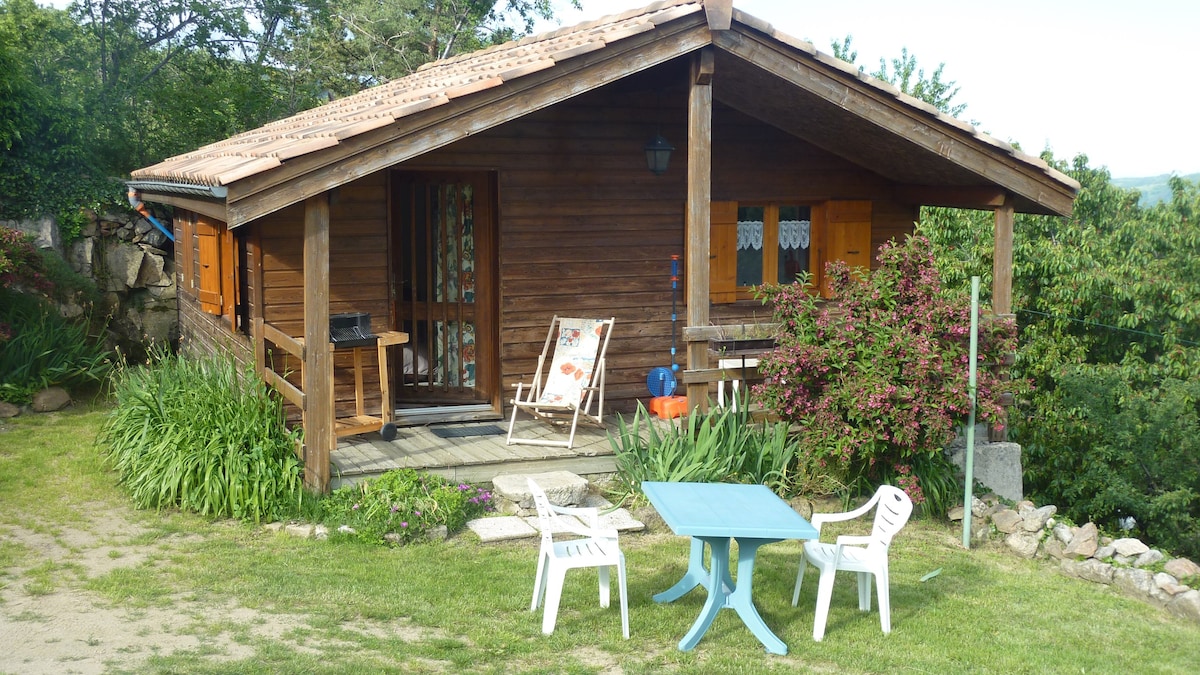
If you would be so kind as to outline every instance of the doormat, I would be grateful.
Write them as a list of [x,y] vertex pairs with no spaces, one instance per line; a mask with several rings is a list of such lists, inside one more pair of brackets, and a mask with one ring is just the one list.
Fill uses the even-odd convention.
[[507,433],[505,429],[495,424],[487,424],[483,425],[478,425],[458,427],[441,427],[435,426],[430,428],[433,434],[441,438],[469,437],[474,436],[497,435]]

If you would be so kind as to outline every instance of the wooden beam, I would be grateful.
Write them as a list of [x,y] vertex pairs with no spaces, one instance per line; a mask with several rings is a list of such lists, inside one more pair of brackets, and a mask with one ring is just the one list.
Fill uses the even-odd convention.
[[902,203],[919,205],[987,210],[992,210],[1005,204],[1006,194],[1003,189],[992,186],[952,186],[898,185],[894,192],[896,200]]
[[[1057,214],[1071,214],[1075,192],[1038,169],[1020,162],[1003,151],[993,148],[967,131],[955,128],[950,122],[936,123],[929,113],[916,108],[882,89],[877,89],[860,81],[856,73],[839,71],[814,57],[751,31],[731,30],[712,34],[714,46],[772,73],[789,84],[838,106],[847,114],[856,116],[914,144],[920,150],[940,156],[1021,196]],[[825,150],[844,156],[844,148],[838,148],[837,138],[819,138],[780,126],[784,129]],[[734,100],[725,102],[750,114],[754,113]],[[859,164],[868,165],[862,158],[846,157]]]
[[996,316],[1012,315],[1013,243],[1014,208],[1011,203],[1006,202],[1004,206],[996,209],[995,216],[992,309]]
[[552,68],[400,119],[386,127],[346,139],[337,146],[289,160],[283,166],[229,186],[229,224],[232,228],[330,189],[439,148],[668,61],[711,44],[711,34],[697,12],[694,19],[665,30],[666,23],[642,35],[622,40],[603,50],[565,61]]
[[722,31],[729,30],[731,25],[733,6],[732,0],[705,0],[704,7],[709,29],[713,31]]
[[303,369],[305,402],[304,414],[305,470],[305,485],[320,494],[328,491],[330,478],[330,454],[335,445],[334,424],[333,362],[329,341],[329,265],[330,209],[328,192],[305,200],[304,235],[304,334],[306,349]]
[[[699,76],[703,66],[703,57],[698,54],[693,58],[688,105],[687,176],[687,201],[686,230],[687,236],[686,269],[687,326],[706,326],[709,322],[709,286],[710,224],[713,93],[711,83],[701,84]],[[699,370],[708,368],[708,346],[706,341],[687,343],[687,370]],[[694,382],[686,385],[689,408],[708,411],[708,387],[706,383]]]
[[172,206],[178,209],[196,212],[228,223],[228,212],[225,201],[215,201],[185,196],[180,194],[160,193],[142,190],[142,201]]
[[710,47],[706,47],[701,50],[699,54],[699,61],[694,84],[701,85],[710,85],[715,69],[715,51]]

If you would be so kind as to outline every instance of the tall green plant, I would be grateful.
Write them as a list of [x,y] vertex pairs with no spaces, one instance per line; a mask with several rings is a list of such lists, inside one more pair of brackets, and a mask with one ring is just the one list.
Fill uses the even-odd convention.
[[[853,272],[842,263],[832,263],[828,269],[832,298],[824,304],[810,293],[805,283],[766,287],[760,293],[774,306],[775,320],[783,325],[779,347],[759,361],[765,381],[754,389],[770,410],[801,429],[802,452],[815,458],[849,485],[863,490],[880,481],[897,481],[918,504],[926,500],[919,471],[926,466],[944,476],[943,465],[935,462],[971,409],[968,391],[970,306],[965,294],[946,291],[940,284],[928,239],[912,237],[902,244],[890,243],[881,249],[878,268],[866,275]],[[1002,418],[1001,395],[1015,386],[987,368],[1015,348],[1012,322],[985,321],[979,347],[978,418],[999,423]],[[938,512],[944,504],[929,504]]]
[[238,368],[231,360],[213,357],[196,360],[158,354],[154,362],[146,366],[122,366],[115,378],[116,407],[99,436],[108,457],[134,502],[141,508],[177,508],[213,517],[229,517],[257,521],[277,518],[294,512],[303,499],[302,466],[294,453],[299,431],[285,429],[282,402],[257,376],[251,367]]
[[617,434],[608,436],[616,457],[618,493],[639,494],[642,481],[683,482],[735,482],[766,485],[780,495],[811,494],[827,494],[833,490],[827,474],[819,470],[798,453],[799,441],[785,422],[757,423],[752,421],[745,403],[737,410],[713,407],[705,414],[693,414],[682,420],[672,420],[663,425],[655,422],[640,403],[629,425],[619,416]]
[[102,382],[112,368],[112,356],[100,338],[90,334],[88,321],[67,319],[42,298],[0,288],[0,401],[20,404],[29,403],[36,392],[50,386],[70,387]]

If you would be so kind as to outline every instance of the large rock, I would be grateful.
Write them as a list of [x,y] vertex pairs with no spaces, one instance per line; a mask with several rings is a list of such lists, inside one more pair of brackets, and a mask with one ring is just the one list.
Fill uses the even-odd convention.
[[18,416],[21,412],[19,407],[11,403],[0,401],[0,419],[5,419]]
[[116,241],[108,244],[105,249],[105,261],[110,274],[109,282],[106,290],[115,291],[123,291],[136,286],[140,275],[145,253],[136,245]]
[[1022,528],[1023,520],[1019,514],[1014,510],[1010,509],[1006,509],[992,515],[992,521],[999,531],[1006,534],[1010,534],[1015,532]]
[[588,494],[588,481],[572,473],[565,471],[555,471],[537,474],[505,474],[497,476],[492,480],[496,494],[518,505],[521,509],[526,511],[534,509],[532,496],[527,484],[527,478],[532,478],[543,490],[552,504],[563,506],[574,506],[579,504]]
[[63,389],[59,387],[51,387],[38,392],[34,395],[31,406],[31,409],[36,412],[51,412],[63,409],[70,404],[71,400],[70,395]]
[[1052,505],[1048,505],[1040,508],[1033,508],[1025,510],[1021,512],[1023,529],[1027,532],[1038,532],[1046,527],[1047,523],[1057,510],[1056,506]]
[[1178,616],[1200,622],[1200,590],[1191,590],[1187,592],[1177,596],[1167,605],[1169,611]]
[[1064,552],[1065,556],[1069,558],[1091,558],[1098,550],[1098,529],[1094,523],[1089,522],[1075,531]]
[[1114,571],[1113,566],[1098,560],[1089,558],[1081,561],[1066,559],[1061,562],[1061,568],[1067,575],[1098,583],[1111,584],[1113,579]]
[[1177,579],[1181,580],[1200,575],[1200,566],[1189,559],[1185,558],[1176,558],[1167,562],[1164,566],[1164,571],[1173,576]]
[[1036,533],[1021,531],[1017,531],[1007,536],[1005,540],[1006,544],[1015,552],[1019,555],[1025,558],[1031,558],[1035,557],[1039,549],[1040,539]]
[[1128,557],[1136,557],[1148,552],[1150,549],[1146,544],[1135,538],[1122,538],[1113,541],[1112,545],[1118,555]]
[[[981,437],[977,427],[973,457],[973,478],[999,495],[1014,502],[1023,499],[1023,478],[1021,466],[1021,445],[1014,443],[981,443],[980,440],[987,440],[986,427]],[[951,461],[965,472],[965,437],[961,434],[947,449]]]
[[1119,568],[1114,570],[1113,577],[1113,585],[1129,595],[1141,598],[1153,596],[1153,592],[1159,590],[1154,581],[1153,574],[1146,570],[1130,568]]

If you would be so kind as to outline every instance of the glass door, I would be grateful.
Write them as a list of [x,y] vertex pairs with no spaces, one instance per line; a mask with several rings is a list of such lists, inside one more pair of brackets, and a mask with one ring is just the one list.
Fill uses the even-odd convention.
[[498,404],[498,372],[494,268],[494,232],[491,175],[484,173],[457,174],[394,172],[392,182],[393,270],[396,329],[409,333],[410,339],[394,369],[396,400],[399,407],[481,404]]

